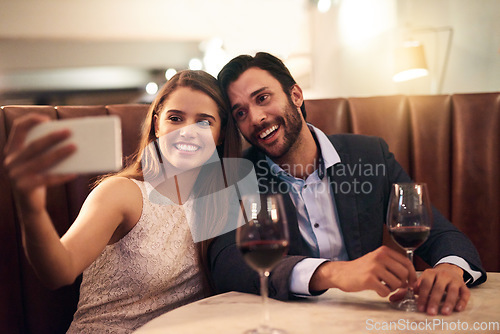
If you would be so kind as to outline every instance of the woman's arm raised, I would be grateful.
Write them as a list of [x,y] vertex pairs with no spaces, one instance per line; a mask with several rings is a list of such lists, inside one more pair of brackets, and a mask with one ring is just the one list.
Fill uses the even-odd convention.
[[142,210],[142,197],[139,189],[131,180],[116,177],[108,179],[96,188],[87,199],[77,219],[64,236],[60,238],[46,209],[46,187],[61,184],[75,177],[74,175],[53,175],[46,173],[47,169],[69,156],[77,148],[70,144],[54,149],[53,147],[71,135],[66,130],[54,132],[25,146],[25,139],[28,132],[35,125],[47,120],[45,116],[31,114],[16,120],[6,147],[4,164],[13,186],[20,219],[24,247],[27,257],[40,279],[50,288],[55,288],[72,283],[76,278],[100,253],[109,242],[116,241],[128,232],[136,223]]

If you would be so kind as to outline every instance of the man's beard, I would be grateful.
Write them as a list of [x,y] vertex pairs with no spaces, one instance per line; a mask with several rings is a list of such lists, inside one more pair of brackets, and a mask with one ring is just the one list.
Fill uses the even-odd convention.
[[[283,144],[281,148],[278,152],[271,152],[265,147],[254,141],[244,136],[247,141],[274,160],[282,157],[288,153],[293,146],[297,143],[303,124],[299,112],[290,97],[288,95],[288,103],[284,109],[284,117],[280,116],[276,118],[276,122],[280,127],[284,129]],[[258,132],[272,125],[271,123],[265,122],[254,132]]]

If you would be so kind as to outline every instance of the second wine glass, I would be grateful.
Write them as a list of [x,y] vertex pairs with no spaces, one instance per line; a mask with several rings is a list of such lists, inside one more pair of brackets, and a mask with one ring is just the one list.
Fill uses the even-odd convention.
[[[387,219],[387,223],[388,229],[394,241],[403,248],[405,249],[409,259],[413,264],[413,256],[414,250],[420,246],[428,237],[430,233],[432,222],[432,211],[426,184],[424,183],[397,183],[393,184],[388,206]],[[417,310],[417,304],[412,287],[408,287],[407,293],[401,301],[394,306],[399,309],[413,312]]]
[[242,196],[242,208],[240,216],[241,221],[240,226],[236,232],[236,243],[247,264],[259,273],[260,279],[260,292],[262,297],[263,307],[263,321],[259,327],[245,332],[247,334],[283,334],[287,333],[283,330],[270,327],[270,317],[268,307],[268,279],[271,270],[287,252],[289,241],[288,227],[282,195],[277,194],[255,194]]

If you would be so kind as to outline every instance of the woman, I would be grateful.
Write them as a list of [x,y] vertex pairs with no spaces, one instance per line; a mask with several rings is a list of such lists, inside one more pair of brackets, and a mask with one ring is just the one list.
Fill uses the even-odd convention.
[[[43,172],[70,155],[76,148],[70,144],[52,150],[48,150],[71,135],[65,130],[54,132],[28,145],[23,145],[28,130],[47,119],[39,115],[31,115],[16,122],[7,145],[5,163],[14,187],[22,223],[23,243],[28,259],[42,281],[53,289],[70,284],[83,272],[79,304],[68,333],[97,332],[128,333],[155,317],[178,306],[203,298],[208,292],[198,252],[207,248],[195,245],[182,205],[191,201],[195,219],[206,222],[201,229],[209,229],[211,224],[228,218],[225,209],[214,203],[224,199],[224,191],[211,196],[211,208],[191,200],[209,194],[223,182],[214,142],[223,156],[238,156],[240,143],[238,132],[224,110],[225,105],[215,79],[203,71],[181,71],[166,83],[151,106],[144,124],[141,142],[132,164],[117,174],[103,178],[88,196],[76,220],[60,239],[54,228],[45,206],[46,187],[70,181],[75,175],[50,175]],[[204,177],[198,177],[202,171]]]

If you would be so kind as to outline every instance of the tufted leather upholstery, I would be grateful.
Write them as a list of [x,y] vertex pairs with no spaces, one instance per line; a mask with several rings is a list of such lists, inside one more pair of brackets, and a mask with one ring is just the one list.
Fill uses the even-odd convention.
[[[500,271],[500,191],[500,93],[465,94],[428,96],[387,96],[360,98],[339,98],[306,101],[307,120],[328,134],[348,132],[380,136],[384,138],[400,163],[415,180],[428,182],[432,203],[471,239],[477,247],[487,271]],[[11,189],[2,166],[0,168],[0,333],[63,333],[70,323],[78,298],[79,280],[71,286],[54,291],[50,291],[41,286],[24,256],[20,238],[19,225],[15,212]],[[132,154],[137,145],[141,130],[141,123],[147,111],[147,105],[125,105],[97,106],[4,106],[0,111],[0,160],[3,161],[3,149],[14,119],[25,113],[33,112],[44,113],[55,119],[112,114],[121,116],[124,157]],[[85,175],[66,185],[48,189],[48,209],[59,233],[64,233],[76,216],[89,190],[89,184],[96,175]]]
[[452,136],[452,166],[451,218],[454,223],[471,238],[478,249],[486,270],[500,271],[500,190],[500,94],[465,94],[452,96],[453,107]]

